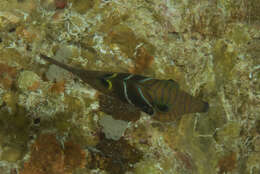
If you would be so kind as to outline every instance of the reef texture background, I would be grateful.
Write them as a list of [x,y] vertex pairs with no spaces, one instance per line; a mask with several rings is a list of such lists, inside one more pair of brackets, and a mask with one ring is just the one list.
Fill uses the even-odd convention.
[[[7,174],[211,174],[260,174],[260,168],[260,0],[195,0],[51,0],[0,0],[0,174]],[[138,73],[162,79],[175,79],[184,90],[209,102],[210,106],[209,113],[184,115],[179,122],[160,123],[145,114],[127,107],[119,102],[99,93],[67,72],[40,59],[39,53],[48,55],[75,67],[96,70]]]

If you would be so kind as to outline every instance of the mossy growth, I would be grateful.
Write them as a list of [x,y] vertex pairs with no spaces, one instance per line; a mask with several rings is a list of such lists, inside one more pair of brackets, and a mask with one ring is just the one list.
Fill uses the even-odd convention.
[[50,119],[42,120],[40,123],[40,129],[44,130],[47,129],[53,130],[54,129],[57,133],[58,134],[62,136],[71,129],[72,125],[71,121],[73,113],[69,112],[60,112],[53,115],[51,121]]
[[71,123],[72,113],[57,113],[52,121],[53,121],[54,128],[59,132],[57,133],[64,133],[68,131],[69,131],[70,127],[71,127]]
[[259,0],[250,0],[252,1],[247,1],[248,5],[247,13],[248,19],[251,23],[253,21],[257,23],[260,21],[260,13],[259,8],[260,10],[260,5]]
[[85,100],[85,106],[78,98],[67,95],[65,95],[65,102],[64,102],[68,107],[67,111],[71,112],[72,113],[74,112],[79,114],[83,112],[84,107],[88,107],[90,105],[91,101],[90,99],[89,101],[87,97]]
[[89,9],[93,8],[95,4],[98,1],[92,0],[69,0],[68,3],[72,3],[72,9],[78,12],[78,13],[82,14],[86,13]]
[[62,137],[66,135],[67,137],[81,145],[88,146],[95,146],[99,141],[99,137],[94,135],[98,128],[96,123],[93,119],[93,115],[89,114],[88,114],[87,118],[81,118],[80,115],[74,114],[76,112],[69,111],[65,111],[67,112],[59,112],[52,116],[52,119],[46,119],[41,121],[40,124],[40,130],[53,130],[57,135]]
[[[227,118],[223,115],[225,115],[225,112],[223,107],[221,104],[217,104],[212,106],[208,113],[208,116],[204,117],[199,117],[196,124],[195,131],[200,135],[209,134],[213,135],[217,127],[218,128],[223,126],[223,125],[227,123]],[[220,116],[221,114],[221,118]]]
[[143,161],[137,164],[134,170],[134,173],[137,174],[161,174],[162,172],[160,168],[159,166],[158,168],[158,163],[157,161],[147,160],[148,161]]
[[13,48],[8,48],[10,49],[5,49],[1,50],[0,54],[1,60],[1,62],[5,62],[11,65],[14,61],[15,62],[20,65],[24,67],[28,67],[29,63],[29,60],[24,58],[17,50]]
[[116,26],[120,25],[120,23],[125,21],[129,18],[129,14],[128,13],[126,14],[121,14],[117,11],[112,11],[114,12],[110,12],[109,16],[106,17],[105,21],[101,26],[99,30],[99,31],[107,33],[111,32],[111,28],[112,29]]
[[[237,139],[240,135],[241,130],[240,123],[238,122],[228,122],[221,128],[217,130],[214,136],[215,139],[217,143],[224,145],[228,149],[232,150],[234,143],[233,142],[237,140]],[[233,145],[230,145],[231,144]]]
[[214,61],[214,70],[216,75],[216,79],[217,87],[225,82],[225,81],[233,79],[232,78],[232,71],[236,63],[236,60],[238,53],[233,47],[233,45],[231,44],[226,43],[224,40],[217,40],[215,44],[213,49]]
[[233,29],[229,32],[227,37],[229,38],[230,37],[232,41],[233,41],[237,44],[239,45],[240,44],[248,44],[246,43],[250,40],[250,36],[248,32],[247,27],[246,27],[242,25],[237,25],[231,28]]
[[72,125],[68,133],[68,136],[75,142],[76,142],[81,145],[86,146],[94,147],[95,146],[99,143],[100,139],[100,137],[96,135],[99,130],[94,122],[92,118],[94,117],[90,116],[92,117],[88,126],[87,130],[81,127],[82,126]]
[[[22,156],[27,150],[27,143],[28,143],[30,139],[31,121],[28,117],[25,108],[15,105],[16,108],[12,110],[12,112],[11,113],[7,106],[2,106],[0,110],[0,134],[3,135],[2,142],[1,140],[0,146],[4,145],[8,147],[15,147],[16,155],[19,154],[19,157],[15,157],[16,160],[20,159]],[[13,161],[14,159],[15,158],[8,156],[4,159]],[[14,152],[13,149],[12,152]]]
[[4,148],[2,148],[2,152],[0,160],[11,162],[16,162],[21,159],[22,159],[23,154],[23,150],[22,149],[18,147],[18,148],[15,146],[8,146]]
[[[215,169],[211,168],[215,165],[215,161],[216,151],[214,141],[211,137],[209,138],[201,137],[197,134],[196,133],[193,128],[194,126],[194,117],[183,117],[180,122],[178,126],[178,134],[175,139],[176,142],[175,151],[179,150],[176,154],[176,159],[183,164],[182,170],[183,169],[185,169],[185,171],[190,171],[190,170],[194,173],[215,173]],[[206,165],[202,165],[206,163],[208,164]],[[183,172],[186,173],[188,172]]]

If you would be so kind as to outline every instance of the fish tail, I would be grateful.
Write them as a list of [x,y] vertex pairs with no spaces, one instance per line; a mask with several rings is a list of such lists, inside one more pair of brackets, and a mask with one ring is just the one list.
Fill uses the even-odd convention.
[[200,99],[193,97],[191,97],[189,102],[188,102],[190,107],[190,111],[189,111],[190,113],[197,112],[207,112],[209,108],[209,106],[208,102],[205,102]]

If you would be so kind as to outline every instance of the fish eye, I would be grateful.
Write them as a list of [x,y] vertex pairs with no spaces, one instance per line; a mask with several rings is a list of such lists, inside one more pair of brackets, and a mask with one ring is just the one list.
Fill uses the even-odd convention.
[[101,78],[101,82],[103,85],[104,86],[107,88],[109,87],[109,83],[108,80],[104,79],[105,78]]
[[160,112],[168,112],[169,110],[169,106],[166,104],[157,104],[156,107]]
[[101,81],[101,82],[103,85],[104,86],[108,89],[110,89],[108,90],[112,89],[112,82],[110,80],[102,78]]
[[112,88],[112,83],[110,79],[115,78],[117,75],[117,73],[109,73],[105,74],[102,78],[101,76],[101,82],[107,89],[111,90]]

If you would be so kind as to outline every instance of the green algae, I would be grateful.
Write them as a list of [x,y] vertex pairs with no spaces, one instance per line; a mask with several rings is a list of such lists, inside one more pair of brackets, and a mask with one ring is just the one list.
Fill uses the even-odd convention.
[[249,4],[247,4],[249,8],[248,7],[247,13],[247,15],[248,19],[246,19],[250,22],[256,22],[256,23],[260,21],[260,13],[259,11],[260,5],[258,0],[253,0],[246,2]]
[[[177,149],[179,149],[179,151],[187,152],[192,157],[189,160],[193,167],[191,168],[192,172],[199,173],[214,173],[214,167],[216,163],[214,155],[216,155],[215,146],[213,138],[210,136],[204,136],[206,137],[201,136],[195,132],[192,128],[194,123],[193,118],[189,117],[183,117],[186,119],[182,119],[179,126],[179,136],[177,136],[176,141]],[[183,169],[187,168],[188,167],[183,167]],[[208,165],[202,165],[206,163]],[[185,172],[185,169],[184,171],[181,172]]]
[[1,61],[3,61],[11,64],[12,63],[16,62],[17,63],[23,66],[26,66],[28,64],[28,60],[22,58],[25,58],[14,48],[8,48],[10,49],[5,49],[0,51],[0,55]]
[[[214,136],[217,143],[224,145],[227,148],[231,150],[234,148],[233,146],[240,135],[241,128],[239,123],[237,122],[229,122],[226,124],[221,128],[217,130],[215,136]],[[232,142],[234,143],[231,143]]]
[[81,14],[84,14],[85,13],[90,9],[94,7],[95,3],[99,2],[98,1],[92,0],[70,0],[67,2],[72,3],[72,9],[76,11]]
[[139,163],[136,165],[134,170],[135,174],[160,174],[161,172],[161,170],[159,166],[158,168],[158,163],[157,161],[149,160],[145,160],[147,161],[143,161]]
[[195,126],[194,128],[196,132],[200,135],[208,135],[213,136],[217,128],[221,127],[228,122],[225,116],[224,108],[219,104],[215,105],[217,106],[211,106],[209,113],[207,116],[200,117],[196,118]]
[[4,135],[2,139],[1,146],[5,145],[7,149],[5,150],[3,155],[1,158],[2,160],[6,160],[11,162],[15,162],[23,157],[21,156],[24,155],[27,150],[27,144],[29,141],[31,137],[30,136],[31,122],[29,118],[27,116],[26,110],[22,107],[16,106],[16,109],[10,113],[6,107],[2,107],[0,111],[0,122],[1,126],[0,130],[0,134]]
[[224,83],[229,80],[232,80],[232,71],[236,63],[236,58],[238,54],[238,53],[234,48],[232,44],[229,44],[225,42],[226,41],[219,39],[221,40],[217,40],[214,46],[214,52],[213,50],[214,58],[214,69],[216,77],[216,84],[218,89],[223,83]]
[[239,25],[235,25],[237,26],[232,27],[232,31],[228,34],[227,38],[229,38],[233,41],[238,45],[240,44],[244,44],[248,43],[249,39],[250,41],[250,36],[248,32],[248,30],[245,26],[241,25],[243,26]]
[[3,153],[2,151],[1,157],[0,159],[6,161],[13,163],[19,161],[17,160],[21,160],[23,156],[22,153],[24,152],[18,147],[19,148],[15,147],[5,147],[7,148],[3,148]]

